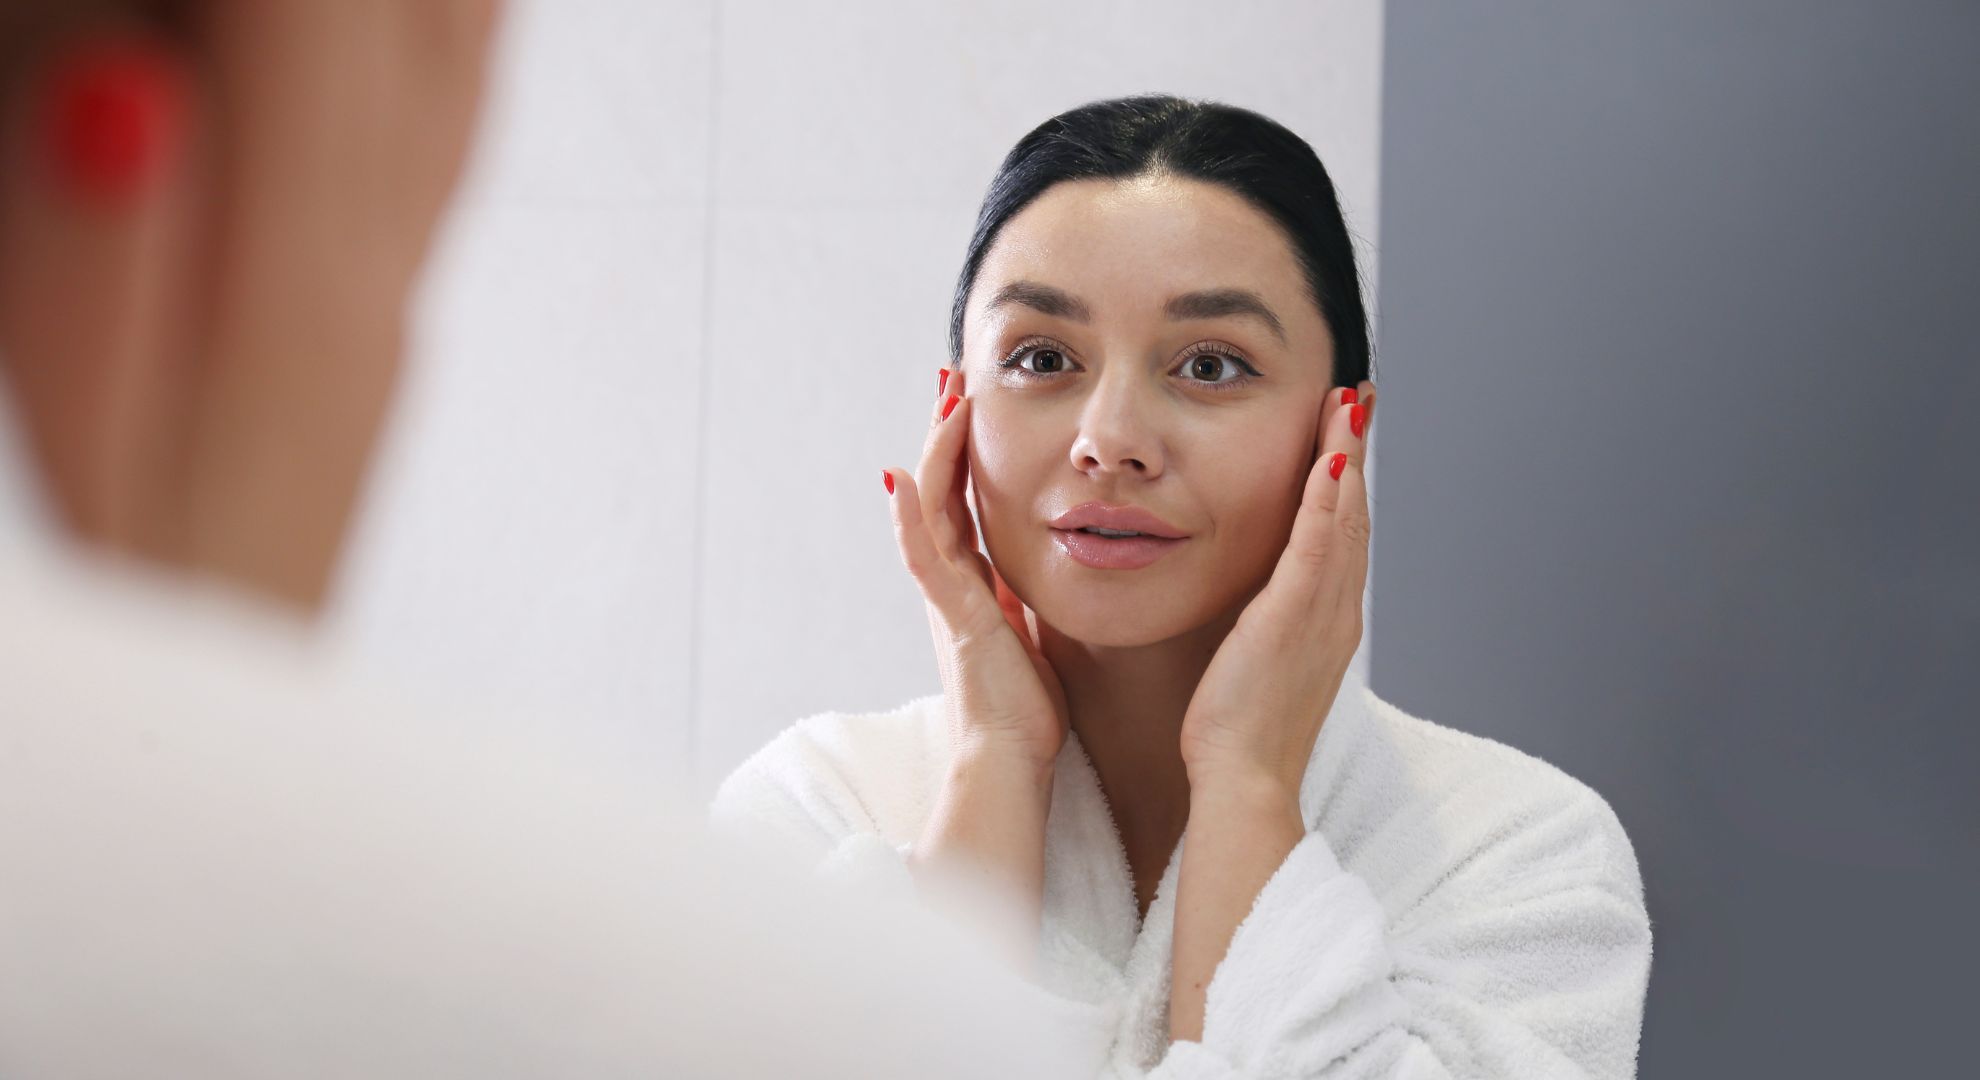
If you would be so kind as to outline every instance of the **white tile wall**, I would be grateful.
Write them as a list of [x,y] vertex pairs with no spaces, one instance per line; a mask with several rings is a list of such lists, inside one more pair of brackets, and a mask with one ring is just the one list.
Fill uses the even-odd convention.
[[927,626],[917,591],[900,568],[879,471],[886,465],[914,467],[942,364],[952,256],[943,240],[967,231],[970,209],[758,210],[725,207],[718,218],[710,330],[700,615],[696,704],[697,760],[710,773],[723,772],[790,719],[825,708],[884,707],[910,691],[925,692],[933,669]]
[[1007,146],[1041,119],[1087,99],[1151,90],[1219,98],[1273,115],[1312,141],[1332,170],[1373,269],[1381,27],[1380,0],[1221,4],[1042,1],[973,5],[877,0],[815,5],[748,0],[662,5],[639,0],[520,0],[512,3],[484,143],[426,295],[418,359],[348,575],[339,626],[354,655],[398,678],[529,705],[566,738],[648,758],[704,789],[793,718],[826,708],[879,708],[936,688],[920,601],[899,569],[877,475],[883,464],[913,464],[943,348],[948,297],[977,201]]
[[406,384],[348,565],[333,628],[360,665],[435,699],[499,703],[504,715],[530,717],[552,736],[659,771],[684,770],[689,750],[694,501],[700,384],[706,361],[702,261],[707,242],[714,5],[570,0],[518,0],[509,5],[479,146],[427,280]]

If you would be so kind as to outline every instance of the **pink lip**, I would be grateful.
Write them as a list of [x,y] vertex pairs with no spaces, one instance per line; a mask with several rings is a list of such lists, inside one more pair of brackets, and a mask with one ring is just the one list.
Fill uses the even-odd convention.
[[1101,502],[1087,502],[1074,507],[1049,523],[1052,528],[1064,530],[1076,530],[1091,527],[1096,527],[1119,531],[1133,531],[1164,539],[1183,539],[1187,534],[1149,511],[1137,506],[1108,504]]
[[[1151,565],[1187,539],[1186,534],[1151,512],[1138,507],[1089,502],[1072,509],[1051,522],[1054,538],[1062,550],[1075,561],[1089,568],[1131,570]],[[1138,532],[1144,535],[1117,538],[1079,531],[1089,527]]]

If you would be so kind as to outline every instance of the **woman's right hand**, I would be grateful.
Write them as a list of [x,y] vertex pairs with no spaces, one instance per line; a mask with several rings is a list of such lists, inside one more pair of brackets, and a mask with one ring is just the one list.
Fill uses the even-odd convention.
[[967,502],[967,452],[971,405],[960,370],[951,372],[938,395],[919,467],[914,477],[897,468],[885,472],[902,560],[924,594],[944,692],[953,748],[960,759],[986,755],[1048,772],[1065,739],[1068,714],[1062,685],[1039,649],[1024,608],[978,548],[978,534]]
[[965,925],[972,924],[1001,947],[1020,971],[1034,970],[1042,905],[1045,835],[1054,762],[1067,734],[1067,713],[1062,685],[1037,647],[1023,607],[977,548],[977,533],[967,502],[967,445],[971,408],[959,371],[949,374],[937,399],[917,476],[890,469],[886,474],[901,557],[924,594],[941,674],[951,737],[951,757],[935,804],[910,857],[910,866],[925,898]]

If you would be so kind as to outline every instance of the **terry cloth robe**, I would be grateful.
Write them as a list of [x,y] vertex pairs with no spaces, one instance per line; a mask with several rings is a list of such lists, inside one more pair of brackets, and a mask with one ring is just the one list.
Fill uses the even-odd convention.
[[[1097,1076],[1224,1080],[1303,1077],[1618,1078],[1633,1076],[1651,957],[1651,935],[1635,853],[1617,818],[1600,795],[1551,765],[1504,745],[1413,717],[1379,698],[1350,671],[1322,729],[1304,777],[1300,802],[1308,833],[1264,886],[1208,987],[1202,1040],[1170,1042],[1167,1035],[1177,879],[1187,832],[1172,857],[1144,922],[1139,916],[1126,856],[1095,774],[1075,735],[1057,758],[1047,827],[1038,992],[1085,1010]],[[936,803],[949,752],[942,698],[934,695],[882,714],[825,714],[800,721],[743,764],[717,792],[710,817],[725,833],[797,847],[835,878],[910,894],[915,887],[904,859]]]

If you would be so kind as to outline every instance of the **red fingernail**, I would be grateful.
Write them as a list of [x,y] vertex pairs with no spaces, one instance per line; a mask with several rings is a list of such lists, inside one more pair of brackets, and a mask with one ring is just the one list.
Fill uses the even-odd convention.
[[1329,469],[1331,479],[1339,480],[1346,464],[1347,456],[1343,453],[1336,453],[1333,457]]
[[895,491],[895,482],[890,471],[883,470],[883,482],[887,493],[890,495]]
[[1351,431],[1358,439],[1363,436],[1365,424],[1365,410],[1362,405],[1356,404],[1351,407],[1349,419]]
[[163,48],[133,40],[112,40],[81,45],[58,63],[49,76],[40,127],[45,149],[64,188],[93,201],[115,203],[136,196],[161,173],[181,140],[186,90],[180,66]]
[[1358,399],[1358,393],[1356,388],[1347,388],[1343,390],[1342,400],[1342,404],[1347,405],[1353,405]]
[[938,395],[946,392],[946,386],[950,376],[950,369],[944,368],[939,371],[938,391]]
[[961,399],[959,396],[951,396],[945,403],[941,413],[942,419],[946,420],[954,410]]

